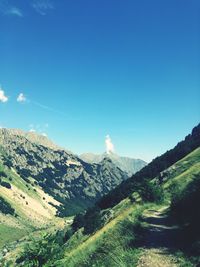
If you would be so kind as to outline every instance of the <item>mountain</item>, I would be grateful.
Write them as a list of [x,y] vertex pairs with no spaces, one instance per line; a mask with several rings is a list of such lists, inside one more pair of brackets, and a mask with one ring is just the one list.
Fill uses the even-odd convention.
[[40,134],[34,131],[32,131],[26,132],[20,129],[7,129],[3,128],[5,129],[1,129],[1,131],[5,131],[9,132],[11,136],[22,136],[29,140],[31,142],[49,148],[56,150],[62,149],[62,148],[58,146],[54,143],[44,134]]
[[95,201],[108,192],[122,181],[127,179],[127,174],[120,169],[108,158],[103,159],[99,164],[90,164],[85,162],[69,152],[58,147],[46,138],[35,133],[26,133],[20,130],[0,129],[0,162],[5,171],[13,172],[13,175],[18,176],[18,183],[23,183],[29,189],[30,193],[41,190],[55,201],[49,201],[53,208],[57,209],[57,215],[61,216],[66,215],[72,215],[85,208],[92,205]]
[[[200,217],[199,201],[200,187],[200,124],[187,137],[173,148],[154,160],[131,178],[127,179],[105,196],[98,200],[95,206],[75,216],[72,225],[68,225],[65,229],[45,234],[41,230],[40,237],[32,238],[27,246],[26,241],[23,247],[17,243],[12,251],[5,254],[3,263],[13,266],[54,266],[58,267],[65,266],[71,267],[82,266],[86,267],[93,266],[102,267],[135,266],[200,266],[200,233],[199,229]],[[110,164],[111,160],[105,159],[106,164]]]
[[140,159],[134,159],[127,157],[122,157],[117,155],[117,154],[110,152],[109,154],[105,153],[101,154],[85,153],[80,155],[79,157],[86,162],[91,163],[99,163],[106,157],[111,159],[115,165],[119,167],[122,170],[126,172],[127,172],[128,175],[131,176],[142,169],[142,168],[146,166],[147,164],[146,162]]

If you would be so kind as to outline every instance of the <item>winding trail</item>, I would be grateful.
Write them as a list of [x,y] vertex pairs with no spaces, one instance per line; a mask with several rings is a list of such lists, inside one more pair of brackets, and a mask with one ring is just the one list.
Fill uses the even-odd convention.
[[174,267],[181,266],[177,262],[177,258],[173,255],[173,251],[177,248],[176,238],[178,231],[178,227],[172,223],[167,215],[167,211],[168,207],[165,206],[158,210],[149,209],[144,212],[143,217],[143,221],[145,228],[145,235],[144,240],[142,245],[142,249],[143,253],[138,262],[137,267]]

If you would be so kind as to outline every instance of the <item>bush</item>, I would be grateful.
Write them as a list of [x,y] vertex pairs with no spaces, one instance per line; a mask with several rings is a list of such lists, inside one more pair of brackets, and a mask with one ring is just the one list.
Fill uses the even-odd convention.
[[143,200],[147,202],[154,202],[159,203],[163,201],[164,199],[164,193],[162,187],[158,185],[156,185],[148,181],[147,181],[141,186],[142,187],[138,190]]
[[73,230],[76,231],[81,228],[84,227],[85,223],[84,217],[84,213],[80,213],[78,214],[77,214],[74,218],[72,226]]
[[6,200],[1,197],[0,198],[0,211],[4,214],[9,214],[14,215],[15,213],[15,211],[12,207]]
[[43,235],[40,240],[34,239],[33,240],[25,245],[23,253],[21,255],[16,261],[17,264],[21,264],[18,266],[29,266],[36,267],[45,266],[43,265],[49,261],[49,260],[57,258],[58,256],[61,252],[61,248],[64,243],[64,232],[60,231],[58,231],[55,235],[47,234],[43,234]]
[[1,186],[2,186],[8,189],[11,189],[11,187],[10,183],[3,181],[1,182]]
[[0,171],[0,177],[4,177],[7,178],[7,174],[3,171]]

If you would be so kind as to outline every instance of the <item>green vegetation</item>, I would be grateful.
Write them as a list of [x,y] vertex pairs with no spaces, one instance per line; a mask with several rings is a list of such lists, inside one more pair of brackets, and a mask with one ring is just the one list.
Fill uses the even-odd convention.
[[8,189],[11,189],[11,184],[7,182],[3,181],[1,181],[0,184],[0,186],[2,186]]
[[171,207],[171,216],[173,216],[181,227],[181,231],[180,235],[182,240],[181,245],[185,251],[192,259],[196,265],[200,264],[200,227],[199,229],[200,221],[200,210],[199,206],[200,200],[200,175],[196,175],[190,183],[183,189],[176,186],[172,196]]
[[31,238],[31,241],[27,242],[21,255],[17,260],[16,263],[20,266],[38,267],[42,266],[50,260],[54,260],[58,257],[61,250],[61,247],[64,243],[64,231],[59,231],[55,234],[52,234],[44,233],[38,238]]
[[27,232],[23,229],[18,228],[14,227],[6,226],[8,225],[1,224],[0,227],[0,249],[4,247],[7,244],[14,241],[18,240],[24,236]]
[[[74,267],[79,265],[84,266],[130,266],[138,260],[140,253],[139,249],[133,247],[140,241],[142,234],[139,219],[143,211],[147,206],[136,205],[132,208],[130,201],[127,201],[126,211],[122,210],[118,215],[101,229],[100,230],[89,235],[85,235],[81,229],[74,233],[71,227],[64,231],[60,231],[53,235],[46,234],[39,239],[32,239],[30,243],[26,244],[23,252],[17,261],[18,266],[65,266]],[[48,254],[50,250],[52,254]]]
[[[137,263],[140,253],[140,251],[136,248],[134,248],[139,241],[142,235],[139,221],[139,217],[142,212],[144,207],[135,207],[135,209],[127,215],[121,217],[119,221],[114,225],[115,220],[112,221],[100,230],[89,236],[87,240],[82,243],[82,247],[81,245],[77,247],[78,240],[74,244],[74,248],[70,248],[70,252],[65,252],[65,259],[57,262],[55,266],[67,266],[72,267],[79,266],[83,267],[90,266],[111,266],[115,267],[122,266],[133,266]],[[66,245],[67,248],[67,242]]]
[[5,199],[0,196],[0,211],[4,214],[9,214],[14,215],[15,213],[15,209],[13,208],[12,207]]

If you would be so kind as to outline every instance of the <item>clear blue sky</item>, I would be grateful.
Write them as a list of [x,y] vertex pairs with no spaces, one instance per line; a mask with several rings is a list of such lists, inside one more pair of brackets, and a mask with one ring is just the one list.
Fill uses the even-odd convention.
[[[77,153],[88,152],[100,153],[105,150],[104,143],[105,135],[110,134],[117,153],[149,160],[171,148],[186,135],[200,120],[200,0],[194,0],[72,0],[0,0],[0,82],[4,95],[0,104],[0,126],[29,130],[33,128],[38,131],[44,132],[57,143]],[[20,92],[24,94],[26,101],[17,102],[16,99]]]

